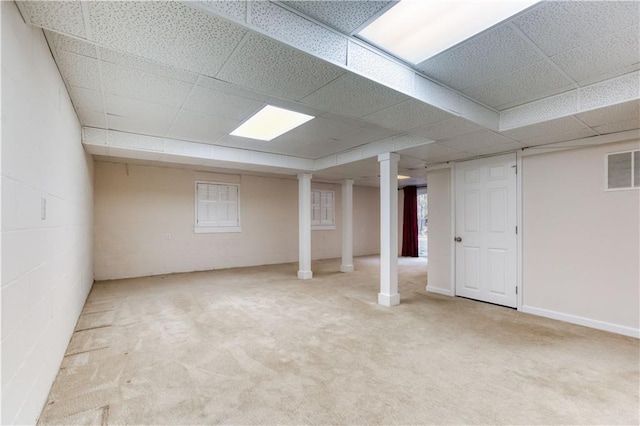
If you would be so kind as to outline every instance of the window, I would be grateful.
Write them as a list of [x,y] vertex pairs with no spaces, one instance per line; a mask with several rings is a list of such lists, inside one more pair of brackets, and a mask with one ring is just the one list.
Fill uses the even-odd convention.
[[606,154],[606,189],[609,190],[640,188],[640,151],[630,151],[626,152]]
[[196,199],[195,214],[195,222],[194,233],[240,232],[240,187],[236,184],[227,184],[203,182],[196,182],[195,199]]
[[311,224],[312,230],[335,230],[335,192],[331,190],[311,190]]

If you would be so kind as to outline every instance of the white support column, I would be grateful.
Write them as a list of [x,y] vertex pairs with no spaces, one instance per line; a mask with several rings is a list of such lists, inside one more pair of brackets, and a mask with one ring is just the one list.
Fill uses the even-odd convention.
[[399,155],[395,153],[387,153],[378,155],[378,160],[380,164],[380,202],[381,210],[380,219],[381,223],[380,266],[380,292],[378,296],[378,303],[385,306],[393,306],[400,303],[400,297],[398,293],[398,208],[397,175]]
[[312,174],[304,173],[298,175],[299,185],[299,262],[298,279],[311,279],[313,275],[311,268],[311,182]]
[[345,179],[342,183],[342,263],[340,269],[341,271],[346,273],[354,271],[353,258],[353,187],[354,179]]

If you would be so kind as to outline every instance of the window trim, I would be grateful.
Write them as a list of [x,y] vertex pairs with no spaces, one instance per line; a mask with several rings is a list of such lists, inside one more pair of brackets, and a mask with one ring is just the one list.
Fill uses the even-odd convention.
[[[320,192],[320,199],[322,199],[322,192],[331,192],[333,200],[332,207],[333,213],[332,211],[333,224],[313,224],[312,222],[311,229],[313,231],[328,231],[336,229],[336,197],[335,190],[330,189],[326,189],[312,188],[311,192],[313,193],[315,191]],[[313,214],[313,195],[311,198],[311,214]]]
[[[622,151],[610,152],[605,153],[604,158],[604,191],[607,192],[628,191],[631,190],[640,190],[640,186],[633,186],[635,169],[634,166],[634,157],[635,157],[633,153],[640,152],[640,150],[636,149],[626,150]],[[609,156],[617,154],[623,154],[626,153],[631,153],[631,181],[630,179],[631,186],[627,187],[613,188],[609,188]]]
[[[217,233],[241,233],[241,185],[238,183],[221,182],[201,181],[194,181],[194,234]],[[238,194],[237,197],[237,204],[238,226],[198,226],[198,184],[233,186],[237,187]]]

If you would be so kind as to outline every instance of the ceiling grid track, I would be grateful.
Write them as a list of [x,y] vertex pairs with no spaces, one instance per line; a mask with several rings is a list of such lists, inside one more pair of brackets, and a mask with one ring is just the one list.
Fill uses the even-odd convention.
[[[423,65],[419,70],[357,37],[358,30],[393,6],[392,2],[363,14],[364,4],[353,15],[340,13],[353,10],[347,2],[254,2],[126,2],[105,6],[83,1],[51,6],[45,2],[17,2],[26,23],[45,29],[50,48],[81,122],[87,149],[106,155],[218,167],[221,162],[293,173],[301,170],[320,173],[329,168],[358,170],[359,164],[373,164],[377,153],[394,151],[402,154],[406,164],[446,162],[515,150],[518,144],[529,148],[588,137],[609,141],[612,128],[621,133],[633,126],[640,100],[640,73],[630,60],[634,40],[629,25],[614,25],[629,22],[629,7],[616,2],[573,3],[569,6],[544,2],[524,14],[477,35],[434,57],[443,59],[442,75]],[[264,102],[317,117],[292,133],[266,144],[228,136],[229,130],[247,120]],[[584,59],[595,39],[600,41],[595,51],[601,59],[621,54],[623,59],[603,62],[583,72]],[[471,59],[474,66],[447,79],[447,64]],[[620,39],[624,43],[608,56],[602,50]],[[502,85],[488,84],[504,75],[512,76]],[[505,96],[498,93],[513,89],[516,95]],[[451,74],[463,68],[448,68]],[[479,85],[477,90],[460,89]],[[108,108],[118,116],[108,116]]]
[[528,44],[538,53],[546,60],[546,62],[565,78],[570,81],[571,81],[575,89],[579,88],[580,86],[576,81],[561,68],[532,40],[514,24],[511,22],[507,25],[524,40]]

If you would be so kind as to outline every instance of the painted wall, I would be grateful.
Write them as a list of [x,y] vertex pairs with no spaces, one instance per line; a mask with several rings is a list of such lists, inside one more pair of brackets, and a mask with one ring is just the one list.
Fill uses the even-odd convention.
[[[524,156],[522,166],[523,262],[522,311],[633,336],[640,336],[640,190],[605,191],[605,153],[640,149],[640,142],[632,141]],[[453,295],[453,286],[450,268],[451,256],[451,207],[450,169],[430,171],[427,177],[429,188],[428,291]]]
[[[24,24],[13,2],[1,2],[2,26],[2,160],[1,183],[2,215],[1,243],[2,247],[2,424],[35,424],[58,370],[77,320],[93,281],[92,258],[92,159],[84,153],[81,143],[80,125],[41,30],[28,27]],[[41,219],[41,199],[46,199],[46,219]]]
[[634,141],[523,157],[523,310],[534,313],[607,329],[637,336],[640,325],[640,277],[639,270],[640,248],[640,190],[605,191],[605,153],[640,148],[640,142]]
[[427,268],[428,272],[427,285],[427,291],[435,292],[453,296],[451,278],[451,242],[453,237],[451,233],[451,169],[441,169],[427,172],[428,196],[428,261]]
[[[95,276],[98,280],[255,265],[298,262],[298,180],[212,173],[193,170],[95,162]],[[241,187],[241,233],[194,234],[194,181],[239,183]],[[354,255],[379,254],[379,194],[377,188],[354,187]],[[341,255],[341,185],[311,183],[314,189],[332,189],[336,191],[336,230],[312,232],[312,259],[335,258]]]

